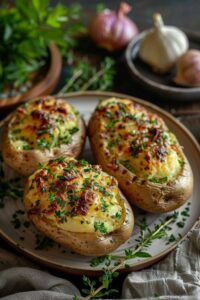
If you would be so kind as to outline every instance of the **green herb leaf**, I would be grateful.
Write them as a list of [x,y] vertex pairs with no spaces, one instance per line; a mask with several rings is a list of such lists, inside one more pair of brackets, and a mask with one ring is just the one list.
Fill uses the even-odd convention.
[[105,234],[109,231],[108,230],[105,225],[105,223],[100,221],[96,221],[94,224],[94,227],[95,231],[98,231],[102,233],[103,234]]

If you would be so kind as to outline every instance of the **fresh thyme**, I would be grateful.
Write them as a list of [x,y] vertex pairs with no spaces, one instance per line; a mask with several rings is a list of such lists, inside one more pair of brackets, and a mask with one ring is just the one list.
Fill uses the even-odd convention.
[[6,180],[2,164],[3,160],[3,159],[0,154],[0,209],[3,208],[4,208],[4,201],[5,197],[11,197],[15,199],[19,199],[22,197],[23,193],[23,188],[17,186],[16,181],[10,180]]
[[[87,296],[82,299],[87,300],[92,298],[96,298],[106,296],[112,293],[118,291],[108,288],[113,281],[118,275],[118,270],[124,267],[128,267],[127,261],[134,258],[142,257],[146,258],[151,256],[149,253],[144,251],[144,249],[148,248],[154,240],[160,239],[167,236],[167,231],[170,223],[172,223],[176,221],[178,217],[178,212],[175,212],[171,217],[167,217],[164,221],[162,221],[158,224],[152,229],[148,228],[147,224],[144,219],[139,225],[140,229],[140,236],[138,240],[137,239],[138,243],[135,249],[128,248],[124,251],[124,255],[107,255],[93,259],[91,262],[91,266],[95,267],[103,263],[108,267],[103,269],[103,275],[99,278],[98,282],[94,279],[92,280],[86,276],[83,277],[83,283],[87,287],[81,291]],[[110,266],[112,261],[115,261],[114,266]],[[77,297],[73,298],[77,300]]]
[[0,181],[0,208],[3,208],[4,206],[4,198],[7,197],[11,197],[15,199],[20,199],[22,197],[23,193],[23,188],[17,186],[14,182],[10,180],[6,180],[1,178]]
[[41,236],[38,234],[36,234],[36,245],[35,250],[47,250],[53,247],[54,243],[52,240],[46,237]]
[[69,78],[67,78],[67,82],[61,90],[60,89],[59,95],[69,92],[75,91],[98,90],[112,90],[115,72],[114,64],[115,65],[114,61],[111,57],[106,57],[101,63],[99,69],[91,64],[87,59],[83,59],[83,60],[79,62],[74,64],[71,69],[72,71]]

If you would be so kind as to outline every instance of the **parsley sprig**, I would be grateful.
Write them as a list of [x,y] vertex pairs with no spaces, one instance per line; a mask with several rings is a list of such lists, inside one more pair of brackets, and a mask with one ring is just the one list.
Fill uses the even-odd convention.
[[49,54],[48,47],[52,41],[59,47],[63,56],[75,45],[77,41],[75,37],[77,34],[84,31],[83,25],[78,21],[80,14],[80,6],[76,5],[66,6],[58,3],[55,7],[50,7],[50,0],[39,1],[37,0],[15,0],[15,7],[11,7],[4,5],[0,10],[0,29],[2,40],[1,39],[0,56],[0,70],[0,93],[4,93],[7,85],[11,85],[11,87],[17,88],[26,82],[29,78],[31,73],[36,71],[46,64]]

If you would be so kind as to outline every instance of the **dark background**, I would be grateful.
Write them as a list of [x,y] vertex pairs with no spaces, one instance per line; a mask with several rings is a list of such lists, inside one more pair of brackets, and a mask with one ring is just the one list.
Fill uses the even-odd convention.
[[[175,25],[189,30],[199,31],[200,27],[200,0],[135,0],[129,1],[125,1],[131,5],[132,5],[132,11],[129,15],[137,24],[140,30],[148,29],[152,25],[151,19],[153,12],[160,12],[163,16],[165,22],[171,25]],[[62,0],[61,3],[68,4],[73,4],[78,3],[82,5],[87,11],[90,14],[95,11],[96,5],[99,3],[103,3],[107,7],[114,9],[119,5],[120,1],[112,0],[107,1],[103,0],[82,0],[78,1],[68,0]],[[58,3],[60,1],[52,0],[52,4]]]

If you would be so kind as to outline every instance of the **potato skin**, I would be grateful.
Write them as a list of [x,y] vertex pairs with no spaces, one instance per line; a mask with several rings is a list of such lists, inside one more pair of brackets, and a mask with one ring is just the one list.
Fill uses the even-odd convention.
[[[29,218],[40,232],[41,232],[56,242],[73,251],[79,254],[86,256],[99,256],[107,254],[113,251],[117,248],[127,240],[128,240],[132,233],[134,224],[134,216],[130,205],[124,196],[122,195],[124,202],[126,210],[126,216],[125,220],[123,224],[119,229],[115,231],[105,235],[101,235],[96,233],[82,233],[70,232],[54,226],[47,222],[44,218],[34,215],[29,216]],[[27,187],[25,187],[24,197],[26,197],[26,191]]]
[[[109,253],[114,250],[126,241],[132,234],[134,223],[134,216],[129,203],[119,189],[117,181],[112,177],[101,170],[100,166],[93,166],[82,160],[78,161],[71,157],[61,157],[50,161],[42,168],[37,170],[33,175],[29,177],[25,186],[23,201],[29,217],[38,230],[62,245],[82,255],[97,256],[103,255]],[[105,226],[106,220],[112,224],[109,230],[97,228],[95,224],[99,222]],[[65,218],[60,218],[61,214]]]
[[77,158],[81,153],[85,144],[86,128],[84,121],[80,115],[78,123],[79,131],[72,135],[72,142],[69,144],[63,144],[59,147],[48,149],[19,150],[17,150],[9,140],[9,130],[12,125],[12,120],[13,114],[11,114],[10,118],[4,125],[2,140],[2,155],[4,160],[6,164],[20,174],[24,176],[28,176],[34,172],[37,168],[39,163],[46,163],[48,160],[58,156],[64,155],[68,155]]
[[88,128],[89,136],[92,150],[96,159],[97,163],[101,165],[103,170],[117,179],[120,187],[127,198],[132,204],[148,212],[155,213],[162,213],[174,210],[184,204],[192,194],[193,188],[193,176],[191,168],[188,161],[183,152],[180,145],[178,152],[183,159],[184,165],[180,174],[175,180],[167,183],[168,184],[154,183],[138,177],[132,172],[127,169],[123,164],[119,164],[117,168],[113,168],[113,158],[110,154],[105,145],[104,136],[101,130],[101,119],[95,111],[90,120]]

